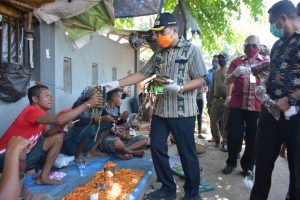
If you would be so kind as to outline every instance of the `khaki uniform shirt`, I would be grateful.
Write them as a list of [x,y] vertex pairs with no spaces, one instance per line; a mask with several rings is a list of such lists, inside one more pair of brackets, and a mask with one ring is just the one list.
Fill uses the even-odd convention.
[[[201,54],[199,49],[182,38],[181,37],[178,43],[174,48],[164,49],[156,53],[152,56],[148,62],[139,72],[143,74],[148,77],[155,74],[158,76],[166,76],[171,79],[175,81],[179,86],[183,85],[194,79],[196,79],[206,75],[207,71]],[[198,112],[197,108],[196,99],[196,89],[191,91],[185,92],[183,94],[179,94],[172,92],[167,91],[160,95],[158,95],[154,113],[155,115],[166,118],[178,118],[185,117],[196,116]]]
[[215,70],[213,76],[213,92],[213,96],[218,97],[223,97],[225,100],[226,96],[227,90],[227,85],[225,83],[225,79],[227,75],[227,67],[223,67],[218,70]]

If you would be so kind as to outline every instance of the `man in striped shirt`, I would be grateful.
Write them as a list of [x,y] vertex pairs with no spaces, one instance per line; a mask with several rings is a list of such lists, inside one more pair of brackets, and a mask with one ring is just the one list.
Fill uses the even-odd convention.
[[162,13],[157,17],[153,31],[155,31],[157,42],[162,48],[152,56],[146,65],[138,72],[117,81],[110,82],[103,85],[109,90],[117,87],[135,84],[155,74],[157,77],[166,76],[175,82],[164,87],[164,93],[158,95],[152,120],[151,127],[151,152],[158,180],[163,184],[161,188],[147,195],[148,199],[176,199],[176,186],[169,163],[167,140],[170,131],[172,132],[181,158],[183,168],[186,178],[184,189],[185,193],[184,199],[200,199],[199,190],[200,179],[199,168],[199,163],[196,151],[194,137],[195,121],[195,117],[198,113],[196,101],[196,89],[202,85],[203,79],[207,72],[200,52],[198,48],[191,44],[182,37],[178,36],[177,22],[174,16],[169,13]]

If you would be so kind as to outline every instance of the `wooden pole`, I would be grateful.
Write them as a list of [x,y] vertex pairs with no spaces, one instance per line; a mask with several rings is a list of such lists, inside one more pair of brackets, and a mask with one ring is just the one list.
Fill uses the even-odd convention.
[[8,20],[8,24],[7,39],[8,39],[7,44],[8,44],[7,49],[7,60],[9,64],[11,61],[11,17],[9,17]]
[[2,57],[3,47],[2,49],[3,42],[2,37],[3,27],[2,29],[3,22],[3,18],[2,21],[0,23],[0,64],[2,64]]
[[16,21],[16,62],[19,63],[19,48],[20,42],[19,40],[20,36],[19,38],[20,33],[19,29],[20,29],[19,23],[19,19],[15,19]]
[[33,13],[32,12],[28,12],[28,22],[27,27],[30,31],[32,28],[32,23]]

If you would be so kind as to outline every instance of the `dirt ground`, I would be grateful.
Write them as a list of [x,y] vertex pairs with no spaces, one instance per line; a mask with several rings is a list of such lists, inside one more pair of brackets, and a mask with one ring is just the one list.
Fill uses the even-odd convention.
[[[240,165],[231,175],[225,175],[222,173],[222,169],[225,165],[225,162],[227,158],[227,153],[220,151],[220,148],[215,148],[213,143],[208,143],[206,140],[206,153],[199,155],[199,162],[204,171],[203,177],[206,181],[215,185],[215,189],[211,191],[201,193],[202,200],[245,200],[249,199],[250,194],[251,190],[245,187],[243,181],[243,177],[241,174],[241,170]],[[287,161],[285,158],[279,157],[277,160],[273,174],[272,181],[272,186],[269,195],[269,200],[281,200],[285,199],[289,183],[288,178],[289,174]],[[177,199],[181,199],[184,195],[183,186],[184,180],[174,175],[177,185]],[[152,183],[149,187],[146,193],[152,192],[155,188],[159,188],[160,184],[156,183],[156,177],[154,177]],[[170,143],[169,148],[169,155],[178,155],[176,145]],[[210,135],[206,135],[206,137],[210,138]]]

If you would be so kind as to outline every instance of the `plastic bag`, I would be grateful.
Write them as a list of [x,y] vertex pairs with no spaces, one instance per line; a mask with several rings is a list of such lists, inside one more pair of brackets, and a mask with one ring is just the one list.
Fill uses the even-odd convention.
[[68,165],[71,161],[75,160],[75,156],[68,156],[64,154],[59,154],[57,157],[57,158],[54,163],[54,165],[56,168],[60,168],[68,166]]
[[253,173],[250,171],[248,171],[244,179],[244,184],[246,188],[252,189],[253,185]]

